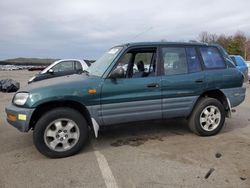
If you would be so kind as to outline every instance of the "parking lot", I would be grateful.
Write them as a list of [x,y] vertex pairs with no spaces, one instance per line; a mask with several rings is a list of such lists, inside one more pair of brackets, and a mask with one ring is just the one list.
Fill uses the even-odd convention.
[[[4,107],[11,101],[13,94],[7,93],[0,93],[0,181],[0,187],[91,187],[176,187],[250,187],[250,84],[244,84],[247,88],[247,95],[244,103],[240,105],[232,115],[232,119],[226,119],[225,126],[219,135],[211,137],[200,137],[195,135],[188,130],[185,120],[155,121],[144,123],[135,123],[124,126],[114,127],[101,131],[98,140],[92,137],[86,147],[78,154],[72,157],[61,159],[49,159],[40,154],[34,147],[32,139],[32,132],[26,133],[21,133],[6,123]],[[11,78],[20,82],[23,87],[29,78],[36,72],[20,71],[0,71],[0,79]]]

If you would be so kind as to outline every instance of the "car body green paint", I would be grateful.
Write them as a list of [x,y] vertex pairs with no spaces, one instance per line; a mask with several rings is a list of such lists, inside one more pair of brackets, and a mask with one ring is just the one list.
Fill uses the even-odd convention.
[[[162,63],[159,57],[159,51],[161,47],[193,47],[208,46],[207,44],[193,43],[170,43],[158,42],[154,43],[135,43],[120,45],[123,48],[100,77],[92,75],[84,74],[66,76],[33,83],[21,89],[19,92],[27,92],[31,95],[23,106],[15,106],[15,108],[26,109],[35,109],[43,104],[56,101],[72,101],[80,103],[90,111],[91,118],[95,118],[100,126],[120,122],[111,120],[117,118],[123,123],[123,118],[133,117],[125,122],[141,120],[150,113],[150,106],[152,102],[152,112],[148,119],[156,119],[186,116],[190,114],[193,107],[198,97],[207,91],[216,90],[223,91],[226,97],[228,94],[226,89],[231,88],[230,94],[240,91],[241,95],[240,101],[236,102],[231,102],[232,104],[241,103],[244,99],[245,95],[245,91],[242,87],[243,80],[240,72],[226,58],[227,54],[221,52],[225,62],[226,67],[222,69],[211,69],[213,70],[202,69],[200,72],[177,75],[162,75],[160,70],[156,71],[157,76],[144,78],[118,79],[112,79],[108,78],[115,65],[127,50],[138,48],[138,49],[152,47],[157,49],[158,58],[157,60],[158,66]],[[15,113],[12,107],[7,107],[5,111]],[[88,93],[88,89],[96,89],[96,93],[92,94]],[[158,86],[154,88],[149,88],[148,85],[153,83]],[[169,106],[173,105],[172,114]],[[9,121],[9,123],[16,126],[17,122],[13,123]],[[188,108],[183,108],[183,105],[188,105]],[[28,131],[30,127],[21,130]],[[140,108],[134,108],[138,104]],[[121,108],[118,115],[118,108]],[[235,100],[231,96],[230,100]],[[138,113],[135,115],[130,115],[134,113]],[[155,106],[159,103],[159,107]]]

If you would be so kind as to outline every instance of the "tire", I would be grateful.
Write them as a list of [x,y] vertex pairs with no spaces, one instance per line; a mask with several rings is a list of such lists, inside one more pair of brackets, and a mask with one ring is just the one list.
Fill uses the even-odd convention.
[[88,126],[86,121],[84,117],[77,111],[73,109],[65,107],[60,107],[62,108],[57,108],[50,111],[45,114],[40,118],[36,124],[33,134],[33,138],[34,144],[40,153],[50,158],[61,158],[71,156],[79,152],[83,147],[87,141],[89,132]]
[[205,97],[207,98],[201,98],[197,103],[190,117],[189,118],[189,122],[188,122],[190,130],[196,134],[202,136],[211,136],[217,134],[222,128],[224,124],[225,120],[225,115],[226,117],[224,106],[217,99],[211,98]]

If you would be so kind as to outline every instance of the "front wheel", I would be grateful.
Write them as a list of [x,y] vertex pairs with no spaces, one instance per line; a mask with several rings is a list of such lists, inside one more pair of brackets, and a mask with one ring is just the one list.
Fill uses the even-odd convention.
[[33,137],[34,143],[37,149],[43,154],[48,157],[55,158],[67,157],[75,154],[80,151],[86,142],[88,137],[88,126],[86,121],[84,117],[77,111],[73,109],[69,108],[57,108],[48,112],[39,119],[36,125],[34,130]]
[[189,127],[192,131],[198,135],[205,136],[211,136],[217,134],[222,128],[224,124],[225,120],[225,111],[224,107],[221,103],[221,102],[216,99],[206,97],[208,98],[203,98],[199,100],[194,109],[189,119]]

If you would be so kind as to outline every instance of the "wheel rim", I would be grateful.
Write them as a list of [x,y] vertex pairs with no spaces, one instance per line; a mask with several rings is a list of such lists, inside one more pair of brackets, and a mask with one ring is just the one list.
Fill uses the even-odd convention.
[[209,105],[211,106],[207,106],[201,113],[200,118],[200,124],[203,130],[204,129],[206,131],[212,131],[216,129],[219,125],[221,121],[221,113],[217,106]]
[[44,133],[44,140],[46,145],[51,149],[55,151],[62,152],[69,150],[75,146],[79,139],[80,133],[79,129],[76,123],[73,121],[69,119],[57,119],[48,125]]

